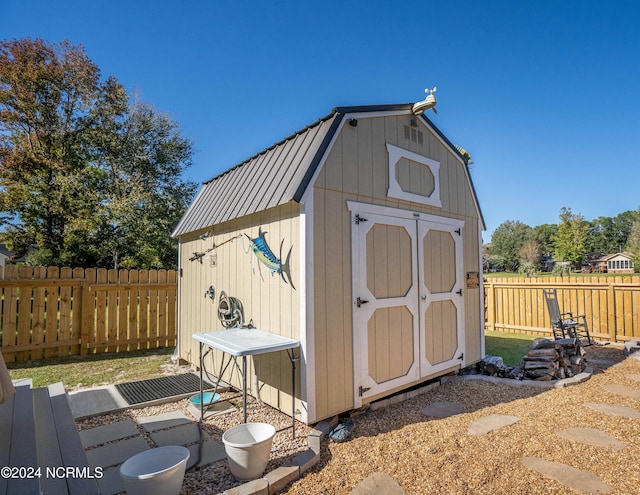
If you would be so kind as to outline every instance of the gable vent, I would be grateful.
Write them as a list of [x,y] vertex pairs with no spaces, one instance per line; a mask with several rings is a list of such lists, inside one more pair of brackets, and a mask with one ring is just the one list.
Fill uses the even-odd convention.
[[409,126],[405,125],[404,128],[404,138],[419,145],[423,145],[424,139],[423,132]]

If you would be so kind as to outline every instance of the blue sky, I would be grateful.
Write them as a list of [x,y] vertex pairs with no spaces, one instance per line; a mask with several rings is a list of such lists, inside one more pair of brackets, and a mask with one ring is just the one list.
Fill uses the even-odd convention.
[[183,134],[194,140],[197,152],[185,178],[201,183],[331,112],[337,106],[417,102],[424,98],[424,88],[437,86],[438,114],[428,116],[452,142],[466,148],[473,158],[472,176],[487,226],[484,242],[504,220],[519,220],[531,226],[557,222],[560,209],[566,206],[590,220],[640,208],[640,167],[636,156],[640,139],[640,1],[470,1],[454,0],[389,2],[377,1],[342,1],[113,0],[0,0],[0,39],[39,37],[55,43],[64,39],[85,46],[88,56],[101,68],[103,76],[115,75],[129,90],[179,122]]

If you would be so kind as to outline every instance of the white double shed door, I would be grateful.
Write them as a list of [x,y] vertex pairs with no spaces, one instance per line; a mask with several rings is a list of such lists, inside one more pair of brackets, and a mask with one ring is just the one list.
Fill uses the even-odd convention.
[[464,224],[461,220],[353,202],[349,203],[352,219],[354,362],[355,406],[359,407],[371,397],[384,395],[384,393],[464,363],[464,313],[462,229]]

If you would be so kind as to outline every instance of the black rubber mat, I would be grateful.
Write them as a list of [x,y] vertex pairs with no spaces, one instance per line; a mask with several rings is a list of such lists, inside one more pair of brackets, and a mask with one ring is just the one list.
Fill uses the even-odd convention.
[[[130,405],[138,404],[200,391],[200,381],[197,375],[189,373],[175,375],[114,385],[117,390]],[[205,381],[203,385],[205,390],[213,388],[213,385]]]

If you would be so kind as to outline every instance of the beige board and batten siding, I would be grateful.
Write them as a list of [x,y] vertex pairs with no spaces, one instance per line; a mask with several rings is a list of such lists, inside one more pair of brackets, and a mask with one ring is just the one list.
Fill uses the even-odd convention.
[[[243,306],[246,324],[250,322],[257,328],[298,340],[300,339],[300,241],[299,204],[292,202],[283,205],[216,225],[210,229],[203,229],[180,236],[180,264],[182,270],[179,347],[180,357],[194,364],[199,363],[199,344],[191,338],[193,333],[219,330],[223,328],[218,318],[218,305],[221,291],[240,300]],[[291,364],[286,351],[255,356],[249,359],[248,383],[252,394],[256,396],[252,378],[258,368],[259,399],[283,411],[291,411]],[[283,262],[292,247],[290,262],[292,279],[295,289],[283,281],[278,273],[271,274],[265,265],[260,264],[252,251],[247,237],[256,238],[260,228],[265,234],[267,242],[276,255],[280,258],[280,242],[284,240],[282,250]],[[211,252],[202,257],[202,262],[188,260],[196,253],[205,252],[214,243],[221,246],[215,250],[216,266],[211,265]],[[222,355],[218,352],[212,352],[205,363],[207,370],[217,372]],[[241,385],[239,372],[231,366],[222,378],[237,387]],[[302,410],[300,386],[300,367],[296,379],[296,410]],[[210,301],[204,292],[212,285],[216,291],[214,299]],[[213,236],[202,239],[198,236],[213,231]]]
[[[413,114],[360,117],[356,126],[345,124],[336,138],[313,185],[313,284],[314,326],[313,339],[314,353],[315,419],[321,419],[352,408],[354,404],[353,319],[351,217],[346,205],[347,200],[420,212],[463,220],[463,272],[480,272],[480,231],[482,223],[463,161],[420,118],[417,130],[423,133],[421,144],[405,138],[406,126],[410,128]],[[402,148],[440,163],[439,178],[440,207],[388,197],[389,181],[387,144]],[[480,289],[465,289],[465,363],[478,362],[482,356],[482,320]],[[432,190],[435,185],[427,174],[411,177],[412,169],[421,170],[408,163],[401,163],[397,179],[400,184],[411,184],[415,193]]]

